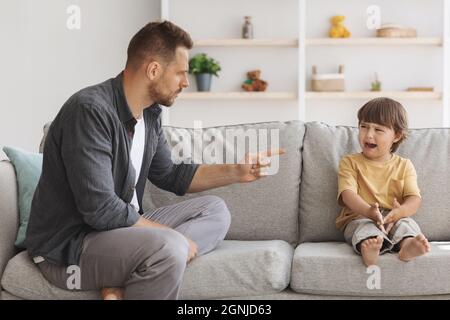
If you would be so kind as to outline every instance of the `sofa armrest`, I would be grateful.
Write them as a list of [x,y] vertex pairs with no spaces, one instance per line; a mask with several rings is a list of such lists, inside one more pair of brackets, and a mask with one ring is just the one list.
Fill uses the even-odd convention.
[[8,161],[0,161],[0,279],[2,278],[3,272],[9,260],[12,258],[16,251],[15,245],[14,245],[17,234],[19,223],[18,194],[16,177],[13,165]]

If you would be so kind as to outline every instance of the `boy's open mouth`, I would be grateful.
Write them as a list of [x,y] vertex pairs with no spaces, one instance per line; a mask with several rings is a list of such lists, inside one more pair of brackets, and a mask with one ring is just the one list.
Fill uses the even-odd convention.
[[365,147],[368,148],[372,149],[377,147],[377,145],[375,144],[369,143],[365,143]]

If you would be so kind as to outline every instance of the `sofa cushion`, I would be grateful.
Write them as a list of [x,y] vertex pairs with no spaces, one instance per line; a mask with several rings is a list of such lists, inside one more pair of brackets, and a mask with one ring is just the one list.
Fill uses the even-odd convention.
[[[198,135],[194,136],[194,130],[171,127],[164,128],[167,139],[172,148],[179,150],[182,143],[188,144],[187,151],[191,150],[191,143],[198,154],[202,154],[201,150],[208,150],[212,135],[221,142],[233,135],[244,137],[253,131],[268,137],[266,145],[259,145],[259,151],[278,148],[278,144],[272,144],[270,136],[274,133],[273,139],[277,139],[279,134],[279,146],[286,149],[286,154],[280,157],[279,169],[278,173],[248,184],[236,184],[207,191],[180,197],[159,189],[148,182],[146,193],[151,193],[151,201],[156,208],[204,195],[215,195],[221,197],[227,205],[232,217],[230,229],[226,238],[232,240],[267,240],[280,239],[295,244],[298,240],[298,204],[301,167],[301,156],[300,152],[304,133],[304,123],[296,121],[282,123],[278,122],[219,127],[205,129]],[[219,151],[224,153],[215,159],[220,163],[233,163],[226,157],[234,154],[234,144],[224,143],[225,148]],[[214,158],[205,151],[203,159],[203,163],[212,163]],[[233,161],[241,161],[243,157],[237,158]],[[274,169],[277,165],[273,163]],[[194,142],[191,137],[195,137]]]
[[[271,241],[225,241],[215,250],[210,253],[195,259],[188,266],[186,270],[181,291],[180,298],[185,299],[208,299],[269,294],[280,292],[288,286],[291,272],[291,266],[294,248],[286,242],[278,240]],[[63,290],[52,285],[45,279],[37,267],[29,258],[25,250],[9,261],[2,280],[2,286],[11,294],[24,299],[99,299],[99,293],[95,291],[73,291]]]
[[[410,262],[406,263],[398,259],[398,254],[383,254],[378,261],[380,280],[380,289],[373,288],[375,273],[371,270],[367,270],[360,256],[355,253],[349,244],[336,242],[324,242],[322,243],[303,243],[297,247],[294,254],[291,281],[291,288],[297,292],[304,293],[355,296],[404,296],[450,294],[450,274],[449,270],[450,252],[450,242],[431,242],[431,250],[427,255],[419,257]],[[368,288],[367,281],[371,289]]]
[[[336,229],[335,220],[341,209],[337,202],[337,172],[340,159],[346,154],[361,152],[357,137],[358,129],[354,127],[340,126],[330,126],[320,122],[306,123],[306,129],[303,147],[303,163],[302,182],[300,188],[300,242],[339,241],[343,241],[343,234]],[[401,156],[411,159],[417,171],[419,188],[421,188],[422,204],[417,214],[413,217],[429,240],[444,241],[450,240],[450,197],[446,196],[450,193],[450,129],[412,129],[407,140],[400,145],[397,153]]]
[[286,288],[289,284],[292,260],[294,250],[292,246],[282,240],[258,241],[239,241],[227,240],[222,242],[220,246],[210,253],[195,259],[188,267],[185,274],[180,297],[184,299],[212,299],[232,297],[240,297],[280,292]]
[[37,300],[79,299],[81,300],[100,299],[100,295],[98,291],[71,291],[61,289],[49,283],[44,277],[37,266],[32,261],[29,257],[27,251],[22,251],[11,259],[8,264],[1,280],[2,287],[11,294],[20,298],[26,299]]
[[356,132],[356,128],[339,126],[340,127],[331,126],[321,123],[313,122],[311,123],[306,123],[305,136],[303,147],[303,161],[302,182],[300,188],[300,242],[313,241],[344,241],[343,234],[335,227],[335,220],[341,209],[338,205],[337,200],[337,170],[340,159],[344,154],[357,152],[359,146]]
[[26,234],[33,196],[42,171],[42,163],[43,159],[42,154],[32,153],[17,148],[7,147],[2,148],[11,161],[15,169],[19,193],[19,208],[20,224],[15,244],[18,248],[25,248],[25,240]]

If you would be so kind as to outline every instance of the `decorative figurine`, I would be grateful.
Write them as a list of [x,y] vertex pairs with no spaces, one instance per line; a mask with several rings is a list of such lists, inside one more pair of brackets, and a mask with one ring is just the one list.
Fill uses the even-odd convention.
[[242,29],[242,38],[247,39],[253,39],[254,35],[253,34],[253,27],[250,16],[245,16],[245,22]]
[[351,34],[349,30],[343,25],[343,21],[345,20],[345,16],[339,15],[335,16],[333,16],[330,21],[331,21],[332,26],[329,32],[329,37],[334,38],[347,38],[351,36]]
[[375,79],[371,84],[371,91],[381,91],[381,83],[378,79],[378,76],[376,72],[375,75]]
[[254,70],[252,71],[247,72],[247,77],[248,79],[242,84],[242,88],[246,91],[265,91],[268,85],[269,84],[265,81],[260,79],[261,70]]

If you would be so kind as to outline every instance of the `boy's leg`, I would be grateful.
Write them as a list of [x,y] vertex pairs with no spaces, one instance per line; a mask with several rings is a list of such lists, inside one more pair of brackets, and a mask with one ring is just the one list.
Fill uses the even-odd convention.
[[230,213],[224,201],[220,198],[216,196],[203,196],[197,198],[184,201],[177,204],[167,206],[156,209],[152,212],[144,213],[144,217],[150,220],[155,221],[173,228],[193,241],[197,244],[199,256],[214,249],[225,237],[230,224]]
[[354,249],[355,253],[361,254],[361,248],[360,248],[362,241],[380,236],[382,237],[383,241],[382,246],[380,250],[380,255],[390,250],[393,244],[386,234],[383,233],[375,224],[371,219],[365,218],[359,218],[351,221],[346,227],[344,231],[344,235],[346,242],[350,244]]
[[396,222],[392,229],[390,233],[391,238],[394,245],[391,251],[399,252],[399,258],[404,261],[409,261],[416,257],[424,254],[430,250],[430,246],[428,241],[422,233],[417,223],[411,218],[402,218]]
[[351,243],[355,251],[362,256],[363,261],[366,266],[376,265],[380,254],[389,250],[392,245],[388,238],[386,236],[375,224],[371,219],[363,218],[362,219],[352,220],[347,226],[344,231],[344,235],[348,243]]
[[[92,232],[85,237],[79,265],[80,285],[80,290],[99,290],[106,287],[124,287],[124,299],[177,299],[186,265],[189,246],[187,241],[183,235],[170,229],[129,227],[102,232]],[[58,266],[45,261],[38,264],[45,277],[53,284],[64,289],[69,289],[66,281],[72,282],[73,278],[69,279],[73,271],[69,273],[67,267]]]

